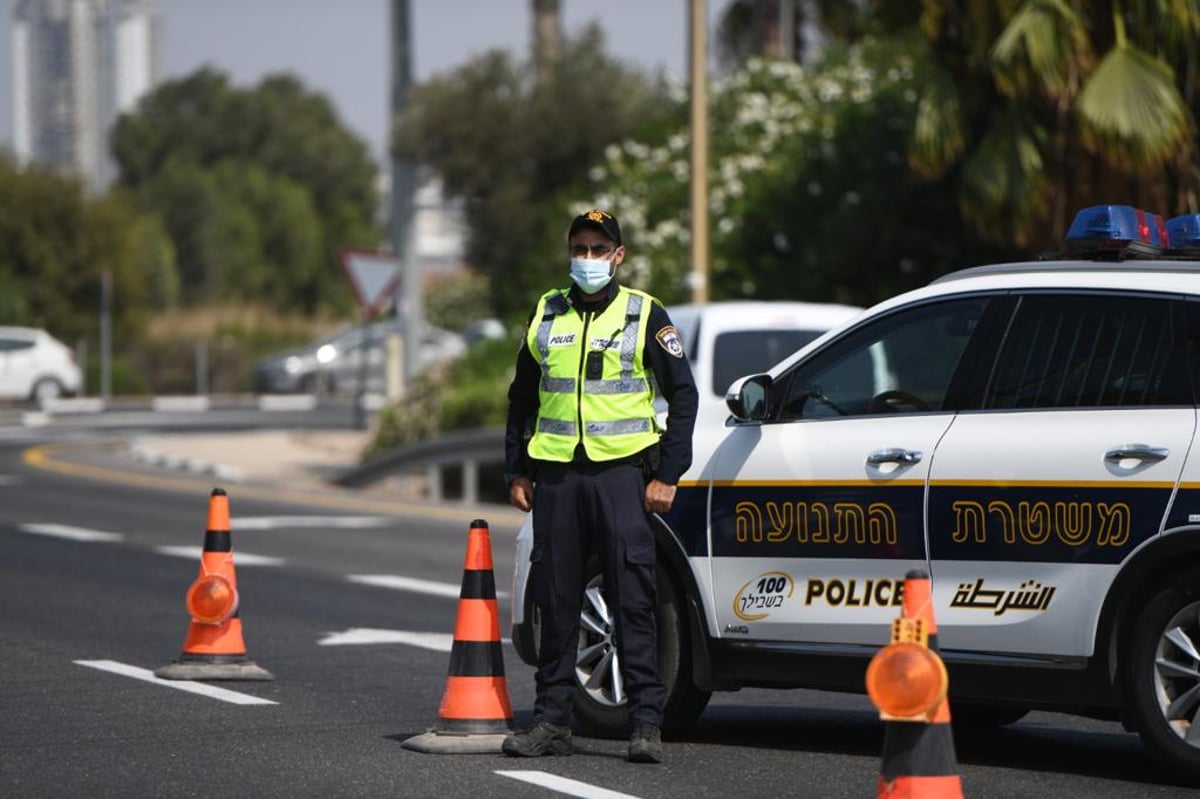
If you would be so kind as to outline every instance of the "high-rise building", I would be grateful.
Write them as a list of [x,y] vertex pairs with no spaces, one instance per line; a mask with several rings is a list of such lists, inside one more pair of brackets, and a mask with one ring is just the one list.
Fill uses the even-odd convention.
[[16,0],[13,19],[14,149],[21,164],[33,162],[76,175],[95,191],[103,190],[115,179],[115,167],[109,151],[109,134],[120,113],[131,111],[138,100],[156,84],[158,73],[158,23],[157,0]]

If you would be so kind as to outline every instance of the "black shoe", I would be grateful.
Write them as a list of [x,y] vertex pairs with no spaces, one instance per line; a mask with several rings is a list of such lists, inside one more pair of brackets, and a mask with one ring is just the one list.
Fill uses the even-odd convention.
[[636,722],[630,740],[628,752],[628,761],[636,763],[662,763],[662,758],[661,732],[659,727],[645,722]]
[[550,755],[569,755],[573,753],[572,733],[569,727],[553,725],[545,722],[540,722],[526,732],[507,736],[502,743],[502,752],[508,756],[531,757]]

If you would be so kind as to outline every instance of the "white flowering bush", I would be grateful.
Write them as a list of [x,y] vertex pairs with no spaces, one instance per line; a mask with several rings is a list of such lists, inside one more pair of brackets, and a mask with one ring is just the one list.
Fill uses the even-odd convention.
[[[854,259],[854,241],[829,241],[829,222],[852,220],[855,214],[889,215],[887,205],[923,188],[908,178],[904,154],[918,96],[914,84],[919,68],[903,40],[866,41],[852,48],[832,53],[810,68],[787,62],[750,61],[743,69],[713,84],[710,93],[710,297],[778,297],[782,285],[794,299],[866,301],[873,290],[855,290],[862,269],[842,262]],[[686,124],[658,146],[630,140],[607,148],[604,161],[589,171],[593,197],[570,205],[572,209],[593,204],[611,209],[621,220],[629,251],[623,279],[670,302],[688,299],[690,141]],[[918,255],[895,253],[891,267],[903,283],[921,261]],[[846,276],[845,286],[823,273]],[[813,271],[805,280],[796,272]],[[875,270],[878,263],[860,265]]]

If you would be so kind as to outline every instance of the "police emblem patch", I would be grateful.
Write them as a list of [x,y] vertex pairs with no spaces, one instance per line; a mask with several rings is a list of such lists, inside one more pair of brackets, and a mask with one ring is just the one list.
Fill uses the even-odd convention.
[[656,334],[656,338],[661,347],[674,357],[682,358],[684,353],[683,348],[683,344],[678,332],[674,326],[668,326],[663,328]]

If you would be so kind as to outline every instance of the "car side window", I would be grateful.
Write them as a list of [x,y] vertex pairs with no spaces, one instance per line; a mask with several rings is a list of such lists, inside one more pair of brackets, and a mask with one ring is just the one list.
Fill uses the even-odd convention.
[[731,383],[743,375],[764,372],[820,335],[819,331],[769,328],[758,330],[732,331],[720,334],[714,339],[711,393],[723,397]]
[[1192,400],[1194,404],[1200,404],[1200,301],[1192,299],[1185,303],[1186,329],[1186,351],[1185,355],[1190,373],[1190,381],[1192,392]]
[[779,421],[890,413],[928,412],[941,410],[963,354],[988,305],[987,297],[967,297],[906,308],[863,326],[797,366],[789,376],[783,376],[775,383],[784,387],[780,397],[771,399]]
[[0,338],[0,352],[11,352],[32,349],[35,342],[29,339],[5,338]]
[[1000,350],[996,368],[985,395],[984,408],[1006,410],[1023,409],[1183,405],[1191,404],[1187,345],[1177,330],[1178,318],[1172,319],[1172,300],[1139,296],[1043,294],[1022,297]]

